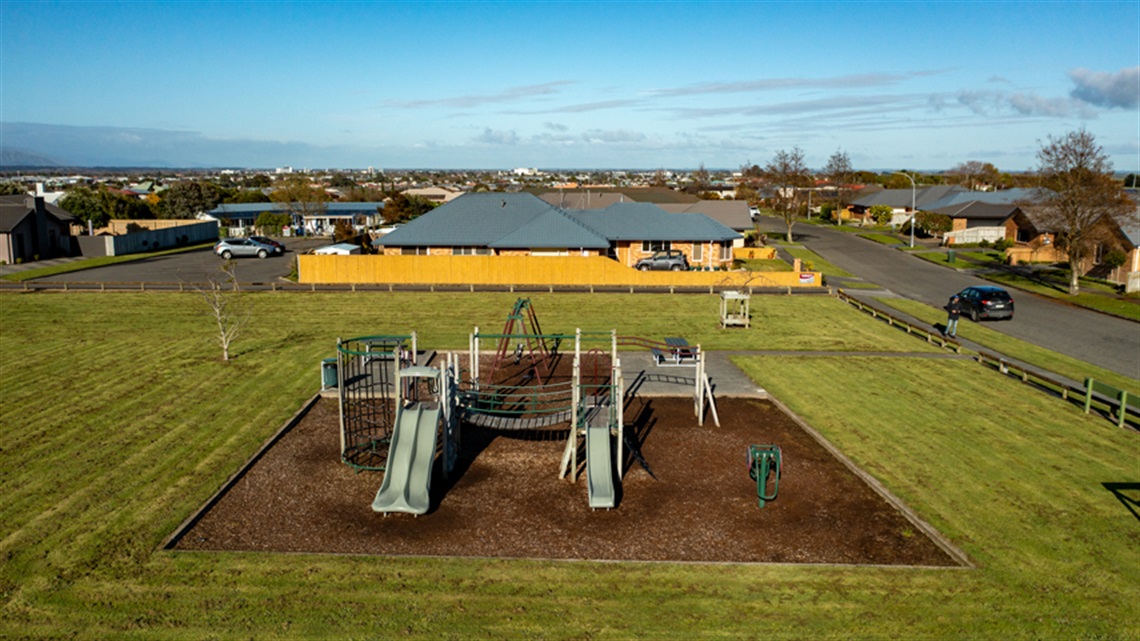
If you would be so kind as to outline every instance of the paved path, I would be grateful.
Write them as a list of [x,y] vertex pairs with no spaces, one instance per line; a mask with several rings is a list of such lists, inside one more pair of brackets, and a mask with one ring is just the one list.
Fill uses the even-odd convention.
[[[1016,290],[1012,292],[1016,305],[1015,321],[986,322],[989,328],[1133,378],[1140,378],[1140,324]],[[850,234],[819,226],[797,223],[793,232],[803,244],[837,266],[885,289],[883,295],[909,298],[940,308],[951,295],[969,286],[993,284],[969,273],[939,266],[906,253]],[[762,221],[762,229],[783,229],[783,221],[769,218]]]

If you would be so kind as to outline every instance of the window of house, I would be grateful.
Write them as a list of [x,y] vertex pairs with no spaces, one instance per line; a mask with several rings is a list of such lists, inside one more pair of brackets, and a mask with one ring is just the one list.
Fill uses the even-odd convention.
[[542,249],[532,249],[531,254],[533,256],[569,256],[569,249],[558,249],[544,248]]
[[645,253],[650,253],[658,251],[666,251],[671,249],[671,241],[642,241],[642,251]]
[[428,255],[428,247],[401,247],[400,251],[401,255]]
[[491,252],[490,248],[484,247],[453,247],[453,255],[490,255]]
[[732,242],[722,242],[720,245],[721,250],[720,253],[720,260],[725,261],[732,260]]
[[703,243],[694,243],[692,253],[692,262],[701,262],[703,259]]
[[1027,243],[1032,240],[1032,233],[1030,230],[1018,228],[1016,235],[1016,242]]

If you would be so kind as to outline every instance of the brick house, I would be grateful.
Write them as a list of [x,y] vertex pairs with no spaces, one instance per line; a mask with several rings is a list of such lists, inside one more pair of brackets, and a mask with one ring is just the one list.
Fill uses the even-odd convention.
[[732,265],[732,245],[741,235],[702,214],[671,214],[650,203],[618,202],[603,209],[568,210],[557,207],[530,194],[474,193],[453,200],[396,229],[378,242],[386,255],[454,255],[607,256],[631,268],[640,259],[662,249],[681,249],[692,266],[723,267]]

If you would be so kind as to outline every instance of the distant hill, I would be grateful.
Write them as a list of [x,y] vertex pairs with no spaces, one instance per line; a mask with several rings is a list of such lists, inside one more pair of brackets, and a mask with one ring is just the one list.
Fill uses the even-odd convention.
[[54,159],[44,155],[22,149],[4,148],[0,150],[0,168],[5,169],[10,169],[26,167],[58,167],[62,165]]

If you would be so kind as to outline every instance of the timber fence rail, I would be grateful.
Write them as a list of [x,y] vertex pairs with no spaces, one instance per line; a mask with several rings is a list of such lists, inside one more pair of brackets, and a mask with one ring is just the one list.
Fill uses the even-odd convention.
[[869,314],[873,317],[888,323],[888,325],[897,327],[907,332],[925,338],[926,342],[938,345],[943,348],[951,350],[960,355],[962,350],[962,344],[957,341],[944,336],[935,330],[915,324],[860,300],[839,289],[834,294],[840,299]]
[[1009,375],[1045,391],[1055,392],[1060,395],[1063,400],[1069,400],[1071,393],[1075,397],[1085,395],[1085,389],[1071,381],[1065,380],[1060,377],[1052,376],[1038,368],[1021,364],[1000,355],[979,350],[975,358],[978,363],[991,367],[1001,373]]
[[[801,294],[832,295],[829,287],[788,287],[784,286],[744,287],[729,285],[701,285],[697,286],[665,285],[531,285],[400,283],[341,283],[331,284],[276,282],[248,282],[237,284],[242,291],[307,292],[425,292],[516,293],[619,293],[642,294],[716,294],[728,290],[760,295],[782,295]],[[145,282],[45,281],[24,281],[18,282],[0,281],[0,292],[94,291],[99,292],[193,292],[200,288],[211,286],[208,282]]]

